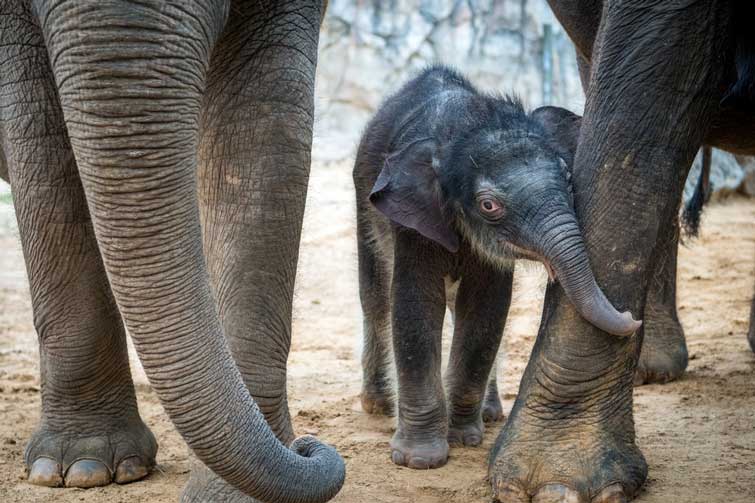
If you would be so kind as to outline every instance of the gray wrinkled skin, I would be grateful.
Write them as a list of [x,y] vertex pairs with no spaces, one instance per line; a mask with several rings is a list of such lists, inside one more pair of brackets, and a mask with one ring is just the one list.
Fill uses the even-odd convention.
[[32,484],[85,487],[142,479],[154,465],[157,442],[139,416],[126,353],[125,328],[131,333],[148,377],[179,432],[202,462],[182,497],[187,501],[324,502],[336,494],[344,480],[344,464],[334,449],[307,437],[294,441],[286,398],[286,362],[290,344],[292,295],[310,160],[314,82],[319,26],[324,8],[320,2],[173,2],[0,1],[0,133],[0,176],[10,179],[28,273],[41,356],[42,420],[24,455]]
[[[647,464],[636,443],[632,409],[632,390],[636,369],[643,379],[666,379],[686,364],[686,351],[676,317],[673,279],[677,241],[676,223],[684,181],[695,154],[703,143],[743,153],[755,153],[752,101],[738,84],[754,76],[742,71],[753,66],[733,67],[738,46],[752,42],[750,26],[743,30],[735,23],[752,17],[731,10],[742,2],[643,2],[550,0],[550,4],[577,47],[587,99],[574,166],[575,209],[581,224],[596,278],[617,308],[628,309],[646,321],[637,336],[626,339],[611,337],[580,319],[559,287],[548,286],[542,324],[512,412],[490,456],[489,477],[496,500],[505,503],[565,501],[597,503],[628,501],[634,498],[647,477]],[[644,364],[638,364],[645,333],[655,355],[646,354]],[[738,90],[734,106],[721,105],[728,90]]]

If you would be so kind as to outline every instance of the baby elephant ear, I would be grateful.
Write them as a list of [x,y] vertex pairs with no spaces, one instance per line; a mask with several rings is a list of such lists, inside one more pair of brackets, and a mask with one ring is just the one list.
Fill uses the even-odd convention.
[[437,146],[433,139],[424,139],[412,143],[402,150],[389,156],[386,160],[369,197],[372,204],[394,223],[415,230],[424,236],[440,244],[453,253],[459,249],[459,239],[451,227],[444,213],[440,195],[440,187],[437,175],[433,167],[433,155]]
[[563,158],[569,167],[572,166],[577,146],[581,124],[581,117],[563,108],[551,106],[545,106],[536,109],[532,112],[531,117],[540,124],[545,130],[548,142],[558,155]]

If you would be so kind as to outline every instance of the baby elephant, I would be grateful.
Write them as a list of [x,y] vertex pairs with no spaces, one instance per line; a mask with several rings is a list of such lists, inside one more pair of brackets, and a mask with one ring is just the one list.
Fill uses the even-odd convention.
[[[438,65],[421,73],[385,102],[369,124],[360,142],[353,175],[356,189],[360,291],[364,319],[363,408],[370,413],[392,413],[389,358],[391,330],[398,381],[398,426],[391,442],[393,462],[419,469],[438,467],[447,461],[449,445],[479,445],[483,430],[483,401],[510,304],[514,258],[542,261],[553,280],[557,280],[581,315],[604,331],[619,335],[630,335],[641,325],[628,313],[618,313],[596,285],[573,209],[569,170],[576,146],[580,118],[564,109],[543,106],[528,115],[516,100],[481,93],[455,71]],[[454,315],[454,333],[447,373],[448,409],[441,377],[441,333],[447,301]],[[485,406],[489,418],[500,416],[500,404],[493,379]]]

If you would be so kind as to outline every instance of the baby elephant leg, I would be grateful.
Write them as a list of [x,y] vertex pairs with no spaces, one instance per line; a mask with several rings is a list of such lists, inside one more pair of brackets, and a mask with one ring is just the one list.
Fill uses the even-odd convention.
[[503,416],[494,375],[490,381],[491,370],[495,362],[511,299],[511,290],[513,279],[513,269],[503,271],[481,264],[473,264],[464,271],[456,302],[454,333],[447,374],[449,398],[449,426],[448,441],[451,446],[475,446],[481,443],[484,430],[483,418],[486,413],[493,421]]
[[415,235],[404,232],[397,232],[396,237],[392,295],[392,325],[394,350],[398,382],[398,422],[397,429],[391,441],[392,459],[394,463],[417,469],[435,468],[444,465],[448,456],[447,430],[448,424],[441,375],[441,338],[445,307],[443,268],[438,252]]
[[[484,422],[496,422],[503,419],[503,409],[498,390],[497,379],[497,369],[501,360],[500,355],[497,355],[490,372],[487,389],[482,410],[482,417]],[[453,281],[448,277],[446,277],[446,303],[451,315],[452,323],[455,323],[455,317],[456,301],[460,280]]]
[[[394,415],[394,396],[392,384],[390,360],[391,356],[390,297],[391,284],[389,258],[381,255],[377,245],[370,237],[367,224],[363,217],[358,219],[357,229],[358,239],[359,282],[360,298],[363,315],[362,381],[361,402],[363,410],[369,414]],[[359,209],[360,213],[365,214],[366,210]]]
[[482,409],[482,417],[484,422],[497,422],[504,418],[502,403],[500,399],[497,381],[497,370],[501,360],[500,352],[494,361],[492,369],[491,369],[484,401]]

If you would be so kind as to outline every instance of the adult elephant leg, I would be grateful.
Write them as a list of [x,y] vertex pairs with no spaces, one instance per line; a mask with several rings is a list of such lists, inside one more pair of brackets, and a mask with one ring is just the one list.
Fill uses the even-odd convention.
[[650,383],[665,383],[680,377],[687,367],[688,355],[684,332],[678,318],[676,298],[677,262],[679,227],[678,219],[675,218],[671,226],[659,230],[659,235],[657,249],[658,257],[648,290],[644,313],[644,337],[635,375],[635,385]]
[[38,2],[37,7],[59,91],[61,105],[89,207],[97,240],[116,301],[151,383],[172,421],[195,454],[217,474],[250,496],[266,501],[297,503],[327,501],[339,490],[344,478],[344,465],[335,451],[309,437],[293,443],[291,451],[274,435],[244,383],[226,342],[202,249],[196,178],[199,120],[210,55],[229,15],[226,2],[156,1],[136,2]]
[[[681,181],[706,131],[701,127],[717,108],[722,71],[715,64],[726,51],[727,2],[647,2],[641,5],[634,2],[606,2],[592,63],[592,74],[573,175],[576,211],[583,228],[589,259],[599,285],[615,307],[643,316],[647,289],[658,261],[661,233],[672,226],[681,195]],[[492,451],[489,475],[495,496],[500,502],[538,502],[567,501],[601,503],[631,499],[645,480],[648,466],[636,444],[632,407],[633,376],[641,345],[642,333],[622,338],[603,333],[582,319],[567,300],[559,283],[548,286],[540,331],[511,414]],[[671,65],[670,61],[684,61],[685,65]]]
[[[279,1],[232,2],[230,19],[213,52],[200,122],[199,165],[199,195],[204,251],[221,321],[230,348],[245,383],[276,436],[287,445],[294,439],[286,393],[286,369],[291,339],[292,305],[300,237],[310,166],[314,100],[314,84],[321,5],[311,1]],[[246,501],[247,497],[197,462],[182,497],[183,501]]]
[[153,435],[140,418],[129,368],[124,328],[111,291],[97,246],[77,168],[68,138],[40,29],[25,3],[0,2],[0,109],[3,120],[0,171],[9,168],[13,186],[15,207],[28,275],[34,314],[34,325],[39,337],[42,410],[40,424],[26,447],[25,458],[30,483],[51,486],[88,487],[116,482],[123,483],[144,477],[154,464],[157,445]]

